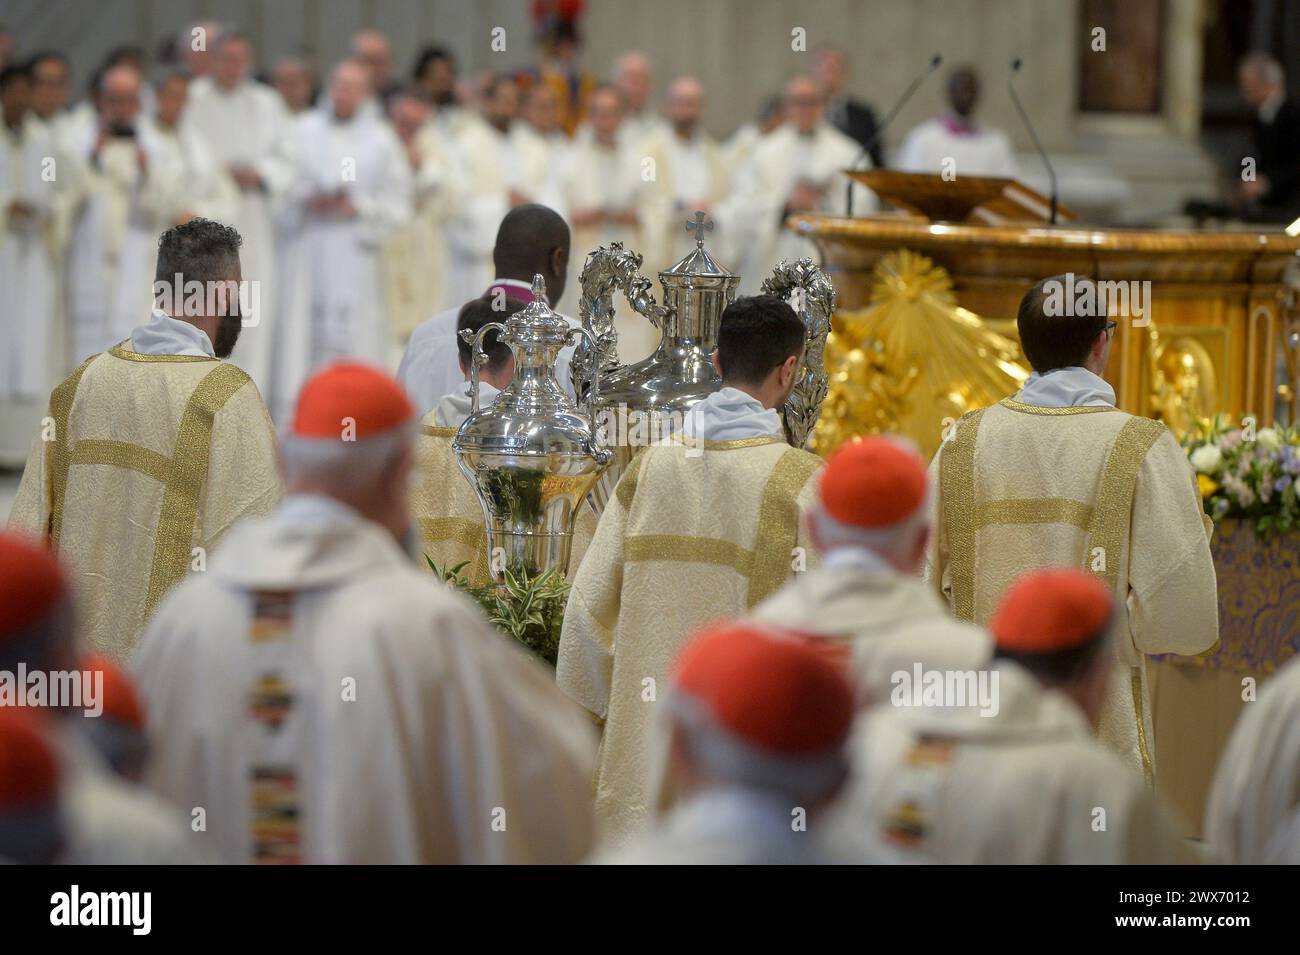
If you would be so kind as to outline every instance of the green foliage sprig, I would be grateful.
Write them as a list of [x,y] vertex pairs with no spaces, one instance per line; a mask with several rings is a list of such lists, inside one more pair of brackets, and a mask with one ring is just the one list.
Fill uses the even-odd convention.
[[475,587],[461,573],[471,562],[466,561],[449,568],[441,566],[426,556],[430,569],[447,585],[466,594],[476,601],[491,623],[553,667],[556,661],[564,613],[569,591],[569,583],[557,567],[538,575],[530,576],[521,568],[505,568],[502,581]]

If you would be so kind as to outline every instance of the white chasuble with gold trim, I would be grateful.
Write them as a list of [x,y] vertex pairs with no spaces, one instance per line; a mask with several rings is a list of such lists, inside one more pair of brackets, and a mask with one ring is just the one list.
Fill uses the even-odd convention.
[[561,688],[605,724],[595,781],[597,821],[602,837],[618,846],[646,827],[659,794],[650,743],[653,715],[666,690],[669,664],[695,630],[709,621],[743,614],[786,582],[795,567],[812,564],[802,518],[812,501],[821,458],[791,447],[776,435],[725,441],[700,441],[693,448],[672,442],[643,449],[621,477],[573,582],[561,637],[556,676]]
[[1025,572],[1042,567],[1072,565],[1100,576],[1116,593],[1114,635],[1116,662],[1099,730],[1100,737],[1151,780],[1154,772],[1154,742],[1144,662],[1145,654],[1199,654],[1218,644],[1216,578],[1209,548],[1209,522],[1203,512],[1194,475],[1177,440],[1162,424],[1103,405],[1041,407],[1010,399],[962,416],[930,466],[937,473],[936,520],[926,571],[958,618],[985,624],[1008,586]]
[[71,567],[83,637],[91,647],[120,660],[129,656],[144,626],[166,592],[192,570],[203,569],[212,550],[236,519],[269,512],[279,500],[281,489],[275,461],[275,437],[268,413],[252,380],[235,365],[202,356],[139,354],[130,339],[89,359],[51,393],[47,422],[35,439],[13,507],[10,525],[48,539]]

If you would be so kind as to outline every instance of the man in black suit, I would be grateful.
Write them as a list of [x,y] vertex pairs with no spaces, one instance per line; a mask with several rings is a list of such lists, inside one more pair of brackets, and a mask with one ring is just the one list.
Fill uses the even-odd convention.
[[1256,112],[1255,124],[1254,179],[1243,179],[1238,188],[1238,198],[1247,205],[1247,217],[1261,221],[1290,221],[1300,214],[1300,106],[1286,95],[1285,76],[1279,63],[1266,53],[1251,53],[1239,65],[1238,80],[1241,96]]
[[864,147],[871,143],[870,156],[873,167],[880,168],[884,165],[882,143],[873,141],[876,135],[877,122],[874,112],[868,104],[850,97],[846,92],[848,66],[845,54],[840,50],[828,47],[818,50],[815,71],[816,78],[823,89],[826,100],[825,116],[828,122]]

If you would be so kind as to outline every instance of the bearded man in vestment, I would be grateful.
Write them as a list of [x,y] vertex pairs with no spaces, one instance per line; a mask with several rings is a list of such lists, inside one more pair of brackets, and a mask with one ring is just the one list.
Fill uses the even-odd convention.
[[724,387],[690,409],[681,432],[639,452],[621,476],[573,582],[562,631],[557,664],[557,683],[605,725],[596,779],[596,808],[603,836],[620,843],[643,828],[657,800],[653,761],[647,742],[657,687],[666,680],[669,663],[693,631],[710,620],[744,613],[780,587],[807,554],[802,517],[812,501],[819,457],[786,444],[779,409],[791,392],[803,364],[805,328],[791,307],[774,295],[737,299],[723,313],[715,362]]
[[835,822],[865,830],[869,838],[900,861],[960,864],[1167,864],[1192,862],[1179,825],[1135,771],[1093,736],[1101,716],[1111,668],[1110,642],[1120,615],[1108,587],[1094,576],[1072,568],[1034,571],[1012,585],[989,624],[995,644],[993,665],[974,673],[922,669],[910,680],[900,679],[887,701],[867,712],[853,744],[855,780]]
[[1008,585],[1029,568],[1070,565],[1092,572],[1112,590],[1116,603],[1115,658],[1099,736],[1152,780],[1155,757],[1145,659],[1147,654],[1197,655],[1217,645],[1218,605],[1215,572],[1209,547],[1210,521],[1204,513],[1196,479],[1178,440],[1161,423],[1117,410],[1114,390],[1103,378],[1117,321],[1107,319],[1099,285],[1084,277],[1062,275],[1040,281],[1023,299],[1017,316],[1021,345],[1034,370],[1018,395],[959,418],[930,466],[938,481],[936,528],[927,573],[958,619],[985,623]]
[[246,373],[226,361],[240,333],[240,237],[234,229],[208,220],[196,219],[166,231],[159,241],[155,283],[158,294],[153,314],[119,344],[89,358],[51,393],[46,419],[36,437],[12,509],[10,524],[43,538],[68,561],[84,621],[84,638],[92,647],[116,659],[125,659],[165,593],[191,570],[204,570],[208,556],[238,518],[269,511],[280,497],[272,424],[258,391]]
[[208,825],[201,838],[224,863],[566,863],[580,860],[591,848],[590,774],[595,741],[588,721],[527,652],[489,625],[475,605],[414,565],[407,551],[411,535],[408,494],[417,416],[399,384],[378,369],[342,361],[325,367],[305,384],[281,452],[288,495],[272,516],[239,524],[207,575],[195,575],[171,595],[145,636],[133,665],[145,700],[154,756],[146,781],[178,805],[207,807]]

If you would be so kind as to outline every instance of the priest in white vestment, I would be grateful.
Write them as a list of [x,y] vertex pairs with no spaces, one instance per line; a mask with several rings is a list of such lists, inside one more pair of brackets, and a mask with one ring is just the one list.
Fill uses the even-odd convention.
[[1221,758],[1209,796],[1205,826],[1206,838],[1216,862],[1231,864],[1295,864],[1300,861],[1300,657],[1295,657],[1260,685],[1258,699],[1247,701]]
[[[69,572],[41,542],[21,534],[0,531],[0,674],[26,673],[25,690],[33,692],[33,674],[45,675],[45,696],[0,702],[0,736],[11,737],[0,742],[0,789],[12,793],[13,780],[4,779],[9,748],[16,719],[29,719],[28,744],[43,745],[47,772],[57,790],[57,820],[28,813],[21,835],[28,850],[34,849],[44,821],[47,835],[57,835],[58,846],[48,841],[38,861],[88,865],[177,864],[207,861],[181,812],[138,787],[118,778],[91,744],[82,724],[98,723],[105,716],[103,683],[93,679],[65,680],[83,667],[77,645],[77,615]],[[7,840],[5,812],[0,806],[0,847]],[[24,784],[33,783],[34,766],[20,765]]]
[[849,771],[845,745],[853,722],[854,694],[843,672],[808,642],[743,624],[723,624],[696,635],[675,660],[663,726],[678,800],[668,813],[627,847],[597,857],[594,861],[610,864],[706,864],[710,865],[807,864],[872,861],[865,848],[854,857],[855,841],[822,824],[826,808],[838,793]]
[[212,45],[213,74],[192,81],[184,120],[205,150],[208,158],[228,180],[225,186],[237,195],[230,223],[244,236],[244,278],[259,285],[256,306],[245,319],[245,329],[232,360],[250,374],[264,395],[270,396],[276,326],[281,319],[276,307],[277,283],[283,271],[276,259],[275,204],[295,181],[291,118],[276,91],[252,78],[253,48],[247,35],[226,32]]
[[797,576],[752,611],[754,619],[796,633],[823,638],[847,656],[858,692],[866,704],[881,702],[889,697],[892,676],[919,663],[932,670],[975,670],[988,663],[991,642],[983,629],[952,618],[947,607],[920,576],[930,534],[929,483],[924,461],[911,449],[887,437],[870,437],[844,445],[831,456],[819,479],[816,504],[809,513],[809,537],[821,557],[821,565]]
[[969,412],[952,425],[931,466],[938,480],[936,528],[926,574],[960,620],[985,623],[1006,587],[1026,570],[1044,566],[1074,566],[1095,574],[1112,588],[1117,604],[1114,668],[1099,735],[1151,780],[1155,759],[1145,655],[1169,653],[1197,655],[1218,645],[1218,605],[1215,572],[1209,546],[1210,522],[1203,510],[1197,482],[1179,441],[1161,423],[1117,410],[1113,387],[1103,379],[1116,322],[1130,320],[1124,313],[1107,317],[1100,287],[1084,276],[1062,275],[1043,280],[1027,293],[1019,308],[1018,327],[1022,348],[1034,370],[1019,393],[985,409]]
[[561,635],[556,674],[558,685],[605,725],[596,780],[596,807],[602,836],[620,844],[645,827],[657,800],[661,779],[648,739],[656,687],[666,680],[671,660],[696,628],[714,619],[743,614],[782,586],[795,568],[814,563],[804,529],[804,514],[812,502],[820,458],[785,443],[779,409],[791,391],[803,364],[805,329],[790,305],[772,296],[738,299],[724,310],[715,361],[724,387],[689,410],[681,433],[640,451],[620,478],[573,580]]
[[380,365],[387,364],[390,335],[384,298],[381,253],[383,240],[409,220],[412,208],[412,178],[406,156],[390,127],[380,118],[363,114],[360,109],[368,95],[369,72],[359,62],[345,61],[334,68],[330,86],[330,104],[302,120],[296,127],[298,165],[293,184],[286,194],[284,216],[288,237],[281,259],[280,286],[281,308],[275,340],[275,375],[269,404],[276,419],[286,420],[299,387],[312,370],[335,358],[352,355]]
[[224,863],[568,863],[582,858],[592,845],[589,777],[595,743],[588,720],[556,688],[547,672],[486,622],[476,607],[417,567],[402,546],[411,533],[407,497],[417,416],[397,382],[370,366],[341,362],[322,370],[305,385],[282,454],[288,497],[273,516],[239,525],[210,569],[175,590],[143,640],[133,665],[146,703],[154,753],[148,780],[155,790],[181,805],[208,808],[205,841]]
[[[644,241],[645,273],[653,274],[669,267],[687,255],[694,248],[695,240],[684,226],[695,211],[704,211],[712,217],[717,203],[728,194],[730,173],[721,147],[702,127],[704,91],[700,82],[692,77],[680,77],[670,85],[665,96],[664,112],[667,123],[635,145],[637,154],[653,163],[653,175],[641,207]],[[726,242],[716,258],[729,262],[733,254]],[[714,219],[720,236],[727,236],[726,223]]]
[[[503,323],[526,306],[520,299],[507,298],[499,309],[490,294],[465,304],[457,321],[458,362],[463,378],[459,386],[440,398],[435,408],[422,417],[416,448],[416,471],[418,483],[411,492],[412,517],[423,545],[423,555],[443,571],[467,564],[459,573],[473,586],[482,586],[491,580],[484,512],[472,484],[459,469],[453,447],[454,437],[474,406],[468,389],[472,346],[459,338],[464,331],[474,334],[491,322]],[[509,386],[514,376],[514,358],[510,347],[498,341],[496,331],[490,329],[481,342],[488,361],[479,368],[478,409],[490,408],[499,392]],[[584,502],[576,515],[568,571],[576,571],[594,532],[597,519],[592,508]]]
[[855,781],[835,822],[857,827],[869,838],[904,861],[970,864],[1165,864],[1193,862],[1179,826],[1132,768],[1095,738],[1111,668],[1110,641],[1119,616],[1107,586],[1083,571],[1058,569],[1031,573],[1010,587],[991,623],[997,658],[991,668],[965,674],[935,670],[901,675],[889,699],[865,714],[854,741]]
[[[846,215],[850,181],[842,174],[845,167],[869,165],[858,144],[824,120],[825,97],[820,87],[811,77],[799,76],[790,81],[784,94],[785,124],[759,141],[746,162],[737,170],[733,191],[717,213],[731,236],[729,241],[737,257],[731,270],[741,275],[740,293],[756,293],[778,262],[808,256],[817,259],[818,253],[810,241],[786,229],[785,222],[788,216],[803,213]],[[875,194],[853,183],[853,214],[866,215],[876,209]]]
[[654,104],[654,80],[653,67],[649,57],[641,51],[631,51],[620,56],[615,64],[612,74],[612,84],[622,94],[625,111],[618,135],[633,146],[651,136],[661,133],[666,125]]
[[[496,277],[474,296],[502,303],[509,297],[528,303],[534,300],[532,285],[534,277],[541,274],[551,306],[564,294],[570,251],[570,231],[563,218],[553,210],[540,204],[527,204],[511,210],[499,223],[492,254]],[[396,373],[423,416],[434,409],[444,395],[462,386],[464,375],[459,364],[456,326],[463,304],[438,313],[419,325],[412,333]],[[558,355],[556,373],[560,384],[572,395],[569,368],[573,347],[565,347]],[[565,318],[576,327],[576,320]]]
[[153,113],[142,118],[142,123],[157,144],[160,154],[169,165],[184,170],[171,184],[174,193],[166,203],[165,220],[169,226],[182,223],[196,216],[224,223],[232,222],[238,210],[239,194],[233,183],[213,161],[208,150],[192,126],[182,123],[188,100],[189,80],[184,74],[171,73],[164,76],[156,85],[156,106]]
[[65,348],[56,262],[56,160],[51,133],[29,110],[30,78],[24,71],[9,71],[0,85],[0,290],[0,340],[6,344],[0,357],[0,467],[18,466],[25,460],[32,436],[44,414],[49,391],[64,373]]
[[[581,294],[580,277],[588,253],[618,240],[628,249],[644,253],[645,236],[640,209],[653,184],[646,178],[649,168],[633,143],[620,134],[625,108],[617,88],[599,87],[591,96],[588,112],[592,135],[576,138],[561,162],[561,199],[573,229],[574,256],[570,259],[566,296],[557,307],[567,313],[576,315]],[[615,297],[615,329],[618,335],[618,356],[621,363],[630,364],[649,356],[659,344],[660,334],[651,323],[630,309],[621,297]]]
[[480,115],[466,120],[451,142],[451,169],[447,178],[447,240],[449,244],[449,295],[460,304],[477,295],[492,278],[493,243],[499,223],[509,210],[528,203],[542,203],[563,212],[559,206],[558,169],[556,163],[539,163],[533,155],[520,155],[518,138],[513,134],[518,112],[518,88],[510,75],[492,75],[483,87]]
[[974,113],[979,91],[977,76],[970,67],[961,67],[953,71],[948,81],[947,94],[951,110],[942,116],[927,121],[909,132],[899,149],[893,165],[901,171],[939,174],[951,179],[963,176],[996,176],[1017,178],[1018,170],[1010,140],[1002,130],[982,126],[974,120]]
[[141,120],[142,79],[133,66],[112,67],[101,79],[99,124],[81,131],[77,142],[72,144],[73,174],[84,187],[77,201],[68,260],[68,291],[71,361],[74,365],[124,339],[147,311],[152,297],[152,269],[159,234],[171,224],[168,213],[186,171]]
[[[84,638],[91,648],[120,660],[129,655],[143,627],[167,591],[191,571],[200,571],[233,523],[241,517],[268,512],[280,498],[271,421],[256,387],[243,371],[225,361],[240,333],[239,295],[231,285],[239,282],[239,236],[232,228],[196,218],[163,234],[158,248],[156,274],[163,293],[151,316],[147,311],[125,341],[88,359],[50,394],[46,422],[36,434],[10,516],[10,525],[44,539],[68,561],[82,614]],[[198,283],[204,294],[177,300],[170,292],[178,274],[182,284]]]

